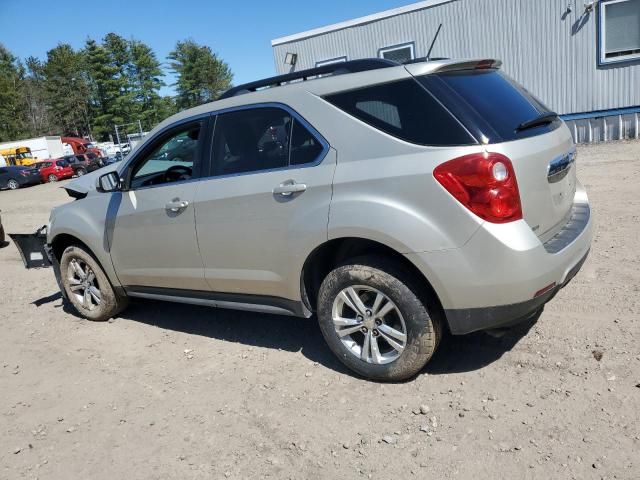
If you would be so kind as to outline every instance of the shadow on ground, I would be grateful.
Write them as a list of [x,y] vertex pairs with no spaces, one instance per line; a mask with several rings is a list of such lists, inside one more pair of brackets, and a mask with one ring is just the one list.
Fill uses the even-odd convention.
[[[244,345],[302,353],[305,357],[335,371],[354,376],[351,372],[339,362],[329,349],[323,339],[315,317],[309,319],[220,309],[148,300],[136,300],[120,315],[121,319],[134,321],[164,329],[176,331]],[[482,332],[457,337],[445,335],[434,357],[422,373],[436,375],[476,371],[498,360],[524,337],[540,316],[541,311],[529,321],[510,329],[489,334]],[[31,302],[37,306],[61,300],[60,292]],[[66,301],[62,304],[66,313],[79,317],[72,306]]]

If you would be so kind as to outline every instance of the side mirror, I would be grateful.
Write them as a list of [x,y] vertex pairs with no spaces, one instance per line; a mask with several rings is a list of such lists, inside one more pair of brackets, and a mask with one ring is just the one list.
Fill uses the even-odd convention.
[[119,176],[117,172],[113,171],[99,177],[97,187],[97,192],[105,193],[112,192],[120,190],[121,186],[121,181]]

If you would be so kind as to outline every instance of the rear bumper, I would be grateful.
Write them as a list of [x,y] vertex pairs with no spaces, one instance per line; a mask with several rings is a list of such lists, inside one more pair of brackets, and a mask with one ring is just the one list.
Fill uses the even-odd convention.
[[465,334],[480,330],[507,326],[529,317],[554,297],[557,291],[569,282],[581,268],[590,249],[593,232],[593,223],[586,193],[579,185],[574,200],[574,212],[559,233],[543,244],[524,220],[501,225],[484,223],[464,247],[444,251],[407,254],[407,258],[413,262],[430,281],[440,300],[452,333]]
[[570,272],[562,285],[557,285],[546,292],[527,301],[514,304],[490,307],[444,310],[452,335],[463,335],[477,331],[510,327],[527,320],[533,317],[545,304],[553,299],[557,293],[573,279],[587,259],[588,252]]
[[39,174],[36,178],[35,174],[34,176],[24,177],[22,177],[18,179],[18,183],[22,186],[26,186],[35,185],[42,183],[42,179]]

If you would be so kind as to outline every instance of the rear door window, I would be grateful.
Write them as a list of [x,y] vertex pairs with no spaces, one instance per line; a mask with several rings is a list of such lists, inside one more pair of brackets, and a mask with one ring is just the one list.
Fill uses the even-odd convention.
[[216,120],[213,144],[213,175],[217,176],[265,171],[312,163],[319,160],[324,148],[319,139],[296,117],[284,109],[276,107],[260,107],[219,114]]
[[290,163],[291,166],[309,164],[317,161],[324,150],[324,146],[320,142],[297,118],[293,118],[293,123],[291,136]]
[[506,141],[533,136],[551,131],[560,125],[560,119],[552,123],[520,131],[517,131],[517,126],[551,111],[523,87],[498,70],[476,70],[444,73],[419,77],[418,80],[465,123],[472,123],[480,128],[483,134],[492,142]]
[[375,85],[326,96],[325,100],[351,115],[373,127],[400,139],[416,144],[437,146],[474,144],[478,143],[459,121],[432,96],[429,92],[413,79],[408,79],[380,85]]

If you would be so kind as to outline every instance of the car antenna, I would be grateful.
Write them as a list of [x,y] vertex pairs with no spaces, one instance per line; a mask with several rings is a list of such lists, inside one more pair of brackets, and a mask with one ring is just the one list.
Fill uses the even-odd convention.
[[432,41],[430,47],[426,56],[426,60],[429,61],[430,59],[433,48],[437,40],[443,25],[444,24],[440,23],[438,28]]

